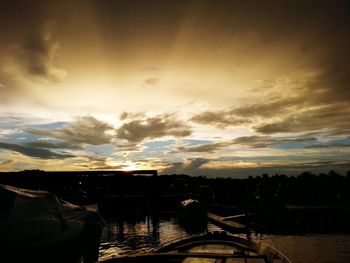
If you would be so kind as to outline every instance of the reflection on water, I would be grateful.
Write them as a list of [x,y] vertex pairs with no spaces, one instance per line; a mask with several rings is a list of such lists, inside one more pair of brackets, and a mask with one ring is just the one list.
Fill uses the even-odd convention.
[[[172,217],[165,218],[149,217],[145,217],[141,220],[137,221],[119,221],[115,222],[109,221],[107,226],[103,234],[100,250],[100,259],[105,259],[114,255],[117,256],[127,254],[147,252],[167,243],[178,239],[187,237],[191,235],[178,225],[176,218]],[[208,231],[214,231],[221,230],[220,228],[212,224],[208,224]]]
[[[141,220],[135,221],[131,220],[125,221],[110,221],[103,234],[100,250],[100,259],[105,259],[114,255],[118,256],[127,254],[148,252],[162,245],[180,238],[184,238],[190,236],[185,230],[178,225],[176,218],[172,217],[164,218],[150,218],[146,217]],[[311,262],[326,263],[334,262],[341,263],[346,263],[350,262],[350,235],[321,235],[288,236],[276,235],[265,235],[260,238],[278,249],[288,257],[295,263],[307,263]],[[209,223],[208,228],[209,231],[216,231],[222,229]]]

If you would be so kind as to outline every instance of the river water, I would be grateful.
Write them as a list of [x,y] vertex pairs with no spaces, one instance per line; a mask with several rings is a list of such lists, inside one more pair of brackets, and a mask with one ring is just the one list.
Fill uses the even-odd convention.
[[[100,259],[106,259],[115,256],[119,256],[128,254],[149,252],[158,247],[165,244],[178,239],[192,236],[178,225],[176,218],[172,217],[151,218],[145,217],[139,220],[109,221],[104,231],[100,248]],[[278,249],[294,262],[307,263],[313,262],[324,263],[329,263],[333,262],[340,263],[350,263],[350,235],[327,235],[318,234],[316,235],[302,235],[298,236],[284,235],[266,235],[258,237]],[[222,229],[212,224],[208,224],[208,231],[216,231]]]
[[328,234],[317,234],[317,235],[285,236],[266,236],[262,238],[283,253],[294,262],[306,263],[307,262],[330,263],[350,263],[350,235],[344,235],[336,234],[332,235]]

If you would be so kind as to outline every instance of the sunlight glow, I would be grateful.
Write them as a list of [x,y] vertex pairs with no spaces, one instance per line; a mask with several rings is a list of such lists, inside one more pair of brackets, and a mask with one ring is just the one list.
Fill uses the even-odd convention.
[[138,166],[134,163],[131,161],[126,161],[126,163],[124,163],[128,166],[126,167],[125,167],[121,170],[128,171],[137,170],[138,168]]

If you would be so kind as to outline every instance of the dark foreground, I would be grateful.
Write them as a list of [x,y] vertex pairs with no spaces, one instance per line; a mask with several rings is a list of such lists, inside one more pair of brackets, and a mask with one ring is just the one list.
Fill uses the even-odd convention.
[[317,233],[350,233],[350,174],[342,176],[332,171],[326,174],[316,175],[306,172],[296,176],[289,177],[281,175],[250,177],[246,179],[192,177],[185,175],[167,175],[157,176],[157,171],[151,170],[147,171],[96,171],[62,172],[24,171],[16,173],[0,173],[0,183],[33,189],[44,189],[54,193],[60,198],[81,205],[93,203],[97,203],[103,216],[122,218],[126,215],[137,217],[145,215],[156,215],[162,212],[175,211],[180,201],[190,198],[194,198],[205,204],[209,211],[222,216],[228,216],[246,214],[239,223],[247,224],[257,232],[292,234]]
[[[325,175],[315,175],[304,173],[297,177],[287,177],[282,175],[266,176],[244,179],[213,179],[202,177],[191,177],[183,175],[157,176],[154,171],[150,171],[151,176],[136,175],[131,172],[58,172],[25,171],[17,173],[0,173],[0,183],[8,184],[31,189],[44,189],[54,193],[60,198],[80,205],[92,203],[97,203],[102,214],[109,222],[103,235],[100,251],[100,258],[103,259],[115,255],[119,256],[127,254],[149,252],[167,242],[192,235],[180,227],[175,216],[179,202],[188,198],[199,199],[208,210],[222,217],[238,216],[231,222],[237,226],[243,226],[253,233],[255,239],[265,239],[292,259],[302,262],[303,257],[316,262],[322,262],[319,255],[331,262],[349,262],[348,252],[349,238],[345,233],[349,233],[349,182],[350,176],[341,176],[333,172]],[[64,248],[64,253],[43,249],[50,259],[56,253],[55,260],[69,252]],[[220,230],[220,228],[209,223],[209,230]],[[307,254],[299,254],[302,249],[307,247]],[[77,239],[74,245],[80,244]],[[15,250],[11,253],[16,254]]]

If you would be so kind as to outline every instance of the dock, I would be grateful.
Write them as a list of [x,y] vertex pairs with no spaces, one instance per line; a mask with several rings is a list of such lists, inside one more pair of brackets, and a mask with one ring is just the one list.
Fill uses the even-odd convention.
[[207,214],[208,218],[208,221],[214,224],[219,226],[225,230],[230,232],[233,233],[246,233],[247,231],[247,226],[238,222],[234,221],[225,220],[224,217],[208,212]]

